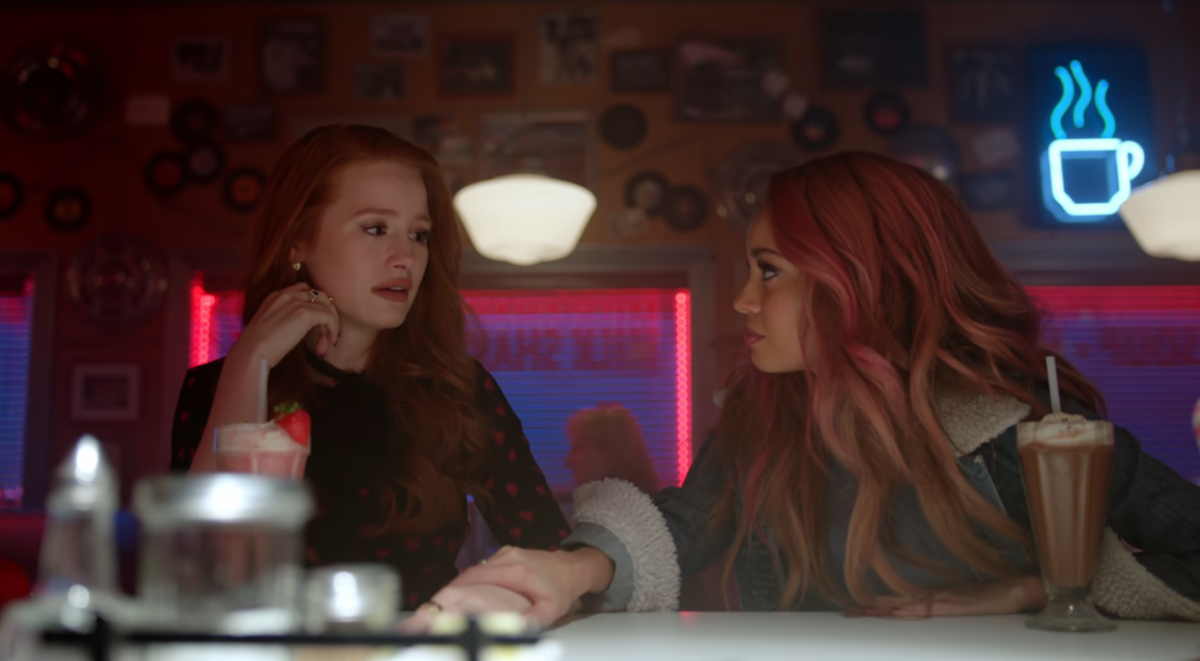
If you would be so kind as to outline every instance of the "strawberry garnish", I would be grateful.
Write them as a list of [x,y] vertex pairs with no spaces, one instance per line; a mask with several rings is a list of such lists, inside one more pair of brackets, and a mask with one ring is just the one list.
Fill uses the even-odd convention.
[[311,419],[308,413],[296,402],[277,404],[274,408],[275,416],[273,421],[287,433],[294,441],[303,446],[310,446]]

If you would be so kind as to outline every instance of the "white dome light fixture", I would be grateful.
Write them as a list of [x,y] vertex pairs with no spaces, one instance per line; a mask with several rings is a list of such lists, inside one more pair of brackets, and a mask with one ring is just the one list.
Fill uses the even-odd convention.
[[464,187],[454,196],[454,203],[474,247],[484,257],[523,266],[560,259],[570,254],[575,248],[597,204],[595,195],[584,186],[540,174],[518,173],[481,181]]
[[1150,256],[1200,262],[1200,170],[1188,170],[1172,174],[1138,187],[1120,208],[1120,215],[1141,248]]
[[1189,261],[1200,261],[1200,168],[1200,141],[1190,140],[1187,122],[1187,107],[1184,41],[1181,22],[1173,0],[1164,0],[1164,8],[1172,20],[1177,61],[1178,106],[1177,111],[1177,148],[1167,159],[1167,175],[1137,188],[1121,206],[1118,212],[1142,250],[1151,256]]

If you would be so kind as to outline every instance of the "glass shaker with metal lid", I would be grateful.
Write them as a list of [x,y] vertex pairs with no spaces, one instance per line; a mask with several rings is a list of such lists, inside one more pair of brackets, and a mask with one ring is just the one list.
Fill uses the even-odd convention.
[[140,520],[142,533],[139,562],[139,605],[145,625],[215,633],[244,634],[280,633],[300,629],[300,607],[304,574],[302,563],[302,530],[314,507],[307,486],[297,481],[245,474],[216,473],[198,476],[169,475],[144,480],[135,487],[134,509]]
[[116,550],[114,519],[118,505],[117,476],[105,456],[100,441],[92,435],[83,435],[55,471],[53,485],[46,502],[46,524],[41,547],[37,584],[32,598],[15,603],[4,609],[0,623],[0,658],[12,661],[31,659],[83,659],[83,652],[74,649],[45,647],[40,640],[41,630],[64,628],[90,632],[98,614],[112,621],[121,622],[128,616],[128,603],[117,587]]

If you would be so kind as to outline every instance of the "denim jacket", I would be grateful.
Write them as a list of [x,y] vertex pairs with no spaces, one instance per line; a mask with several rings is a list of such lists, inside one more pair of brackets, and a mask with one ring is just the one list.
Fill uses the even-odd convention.
[[[601,610],[676,610],[681,578],[711,566],[733,543],[734,529],[711,531],[710,514],[713,497],[723,489],[725,477],[711,439],[702,446],[682,487],[665,489],[652,499],[625,482],[606,480],[581,486],[576,493],[576,528],[563,547],[593,546],[614,561],[614,581],[598,600]],[[1106,531],[1094,587],[1094,601],[1112,615],[1129,618],[1200,620],[1200,489],[1143,451],[1135,436],[1117,427]],[[954,447],[960,468],[976,490],[1028,532],[1031,528],[1016,445],[1016,423],[1028,417],[1029,407],[1009,398],[967,397],[942,399],[938,407],[940,421]],[[767,542],[752,538],[738,548],[734,565],[742,611],[777,610],[781,580],[766,531]],[[940,545],[924,520],[912,492],[899,496],[893,510],[899,522],[901,543],[970,574],[970,570]],[[846,522],[853,498],[840,498],[831,496],[829,561],[834,574],[840,581]],[[892,561],[904,578],[929,589],[947,588],[942,577]],[[1033,561],[1016,542],[996,540],[998,551],[1016,567],[1032,567]],[[836,607],[809,594],[798,607],[807,610],[832,610]],[[1068,398],[1063,410],[1097,420],[1098,415]],[[833,489],[854,485],[852,479],[834,472]],[[1121,541],[1140,550],[1133,553]]]

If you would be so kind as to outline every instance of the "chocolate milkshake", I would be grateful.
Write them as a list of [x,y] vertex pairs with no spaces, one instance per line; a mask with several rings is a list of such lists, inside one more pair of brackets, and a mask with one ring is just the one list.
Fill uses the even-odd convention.
[[1040,565],[1050,599],[1046,612],[1030,621],[1031,627],[1075,631],[1108,629],[1114,626],[1096,614],[1090,603],[1090,589],[1095,573],[1102,533],[1105,525],[1114,450],[1113,425],[1106,421],[1089,421],[1078,415],[1052,413],[1039,422],[1021,423],[1018,427],[1018,449]]

